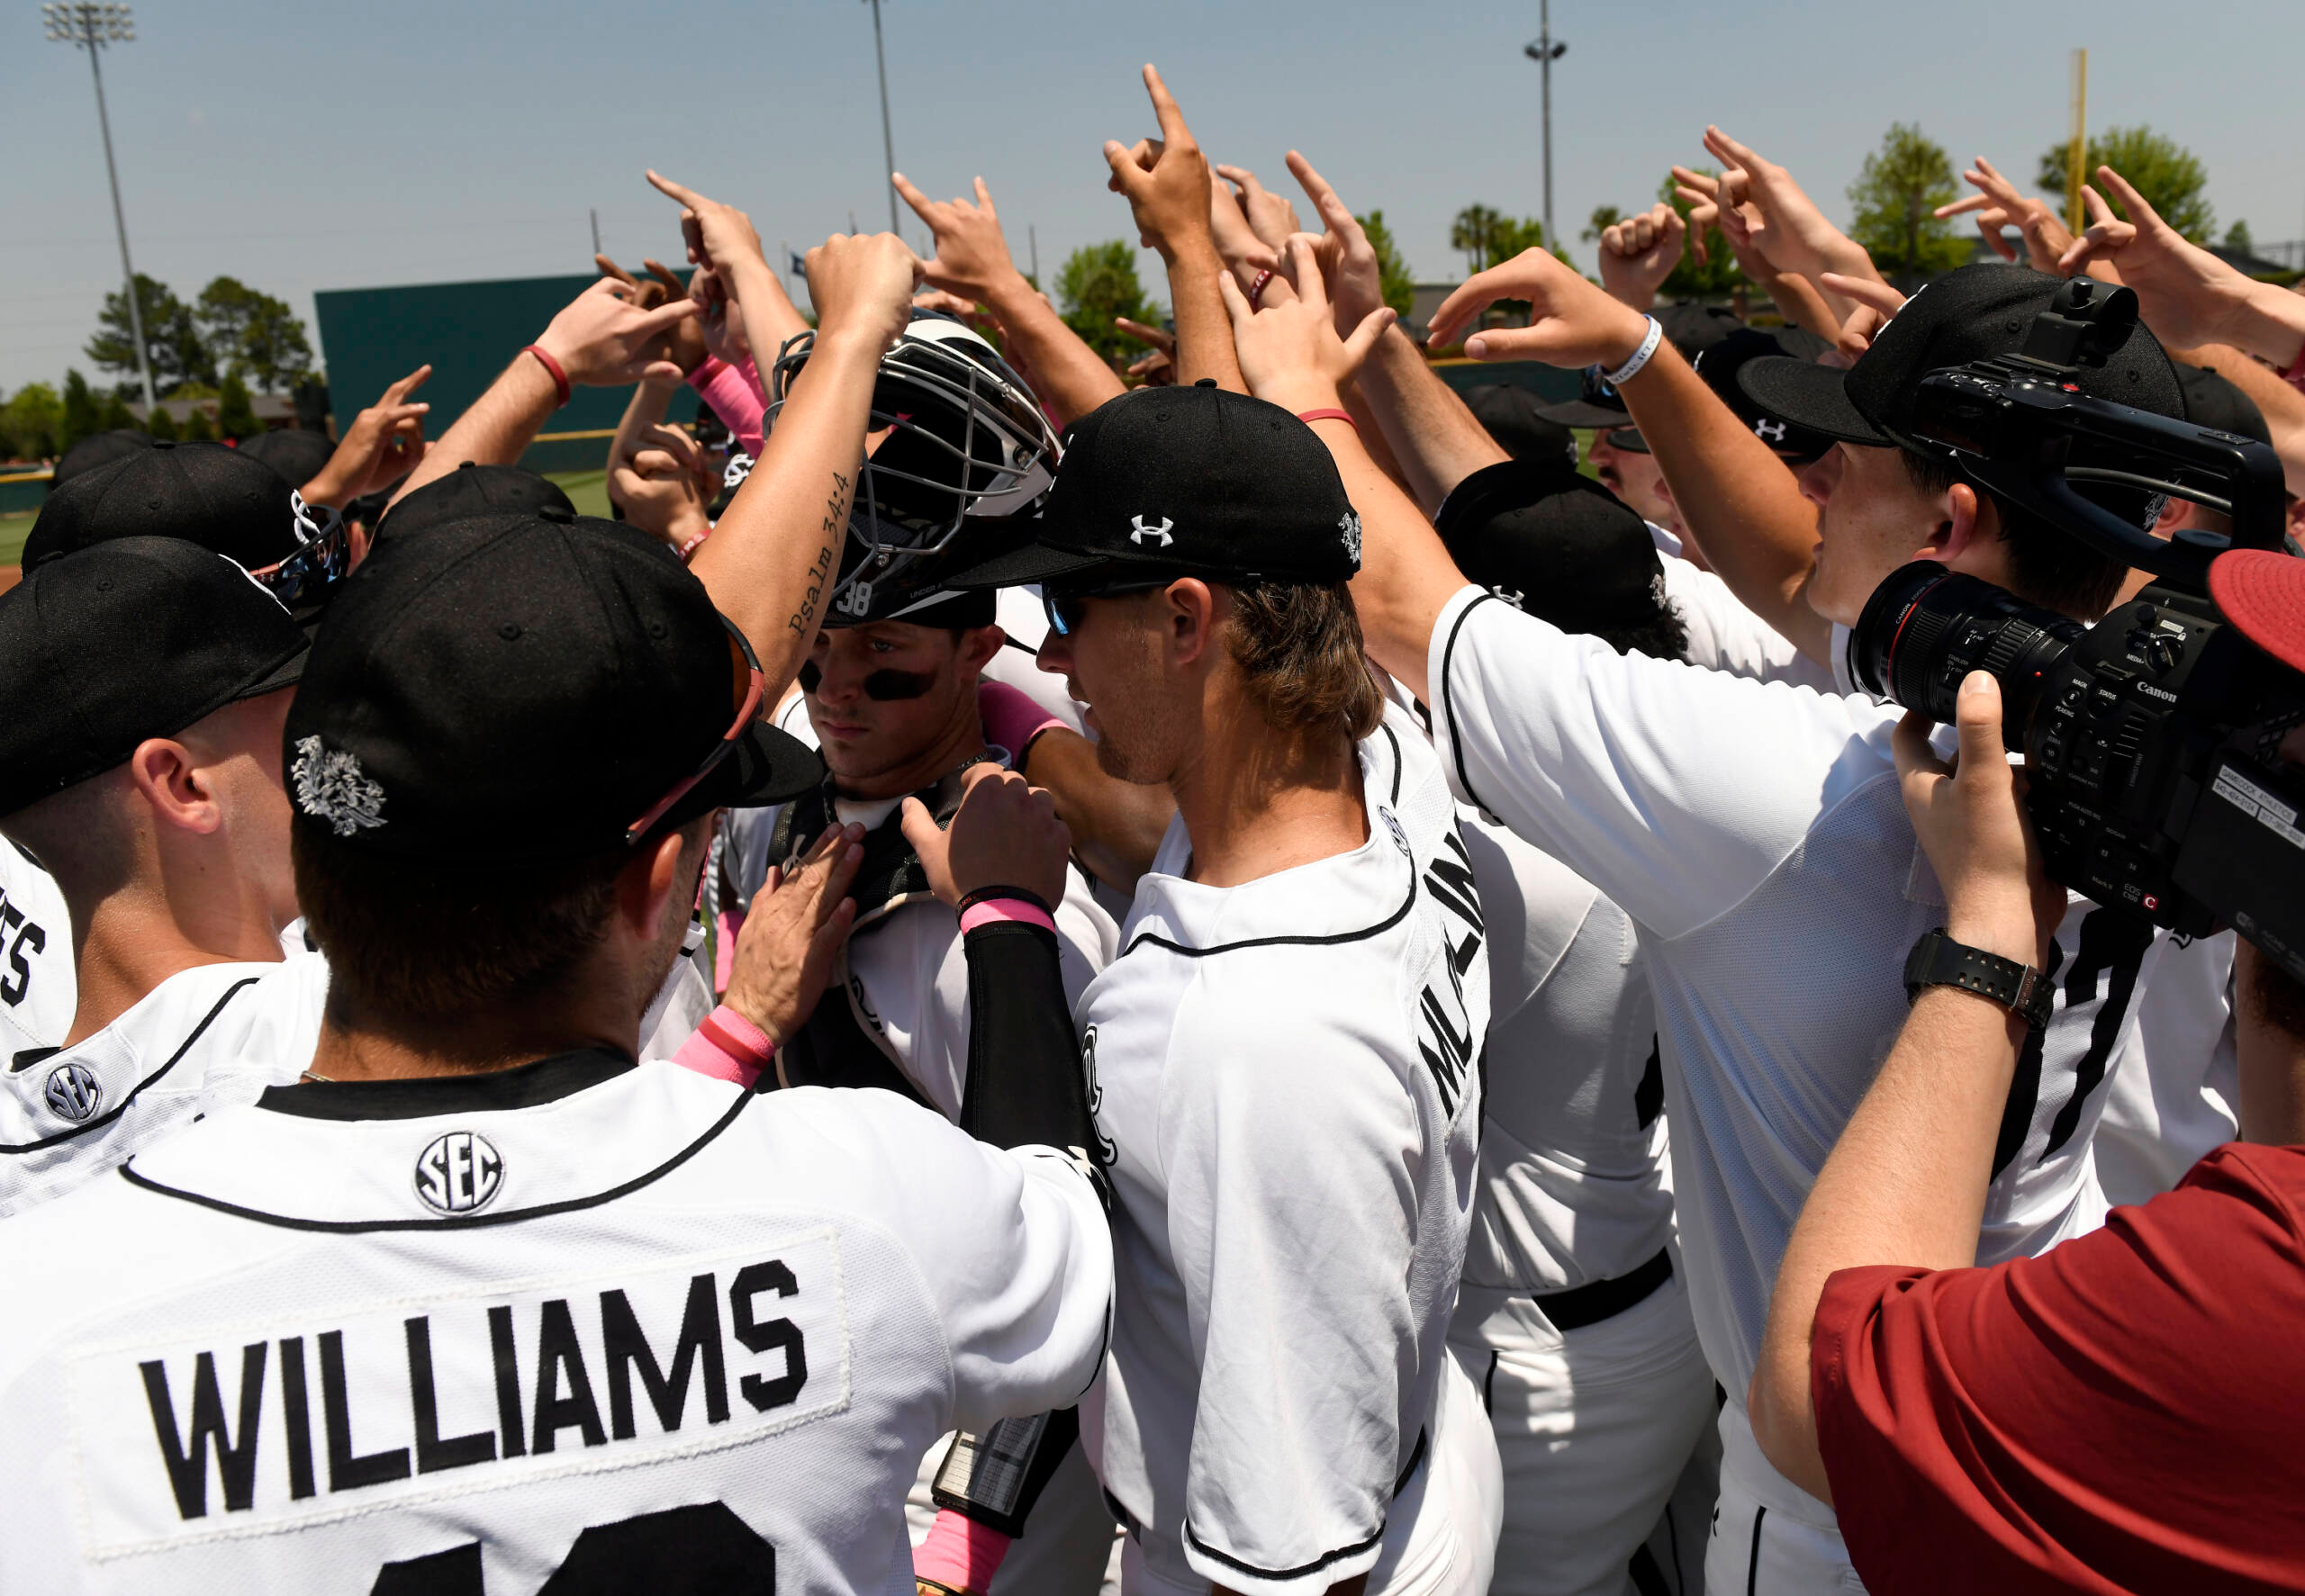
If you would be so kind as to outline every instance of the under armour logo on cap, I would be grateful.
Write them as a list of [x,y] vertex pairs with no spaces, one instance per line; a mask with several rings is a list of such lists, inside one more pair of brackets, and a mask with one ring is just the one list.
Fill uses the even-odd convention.
[[309,735],[296,742],[298,756],[291,771],[298,807],[308,815],[328,821],[337,836],[351,837],[363,828],[381,827],[384,823],[380,812],[386,796],[381,787],[364,774],[357,757],[347,751],[326,749],[318,735]]
[[1760,417],[1754,421],[1754,431],[1758,437],[1769,443],[1782,443],[1787,436],[1787,426],[1785,422]]
[[1158,537],[1161,546],[1169,546],[1174,540],[1170,531],[1174,523],[1168,518],[1162,518],[1158,527],[1147,527],[1142,515],[1132,517],[1133,530],[1130,535],[1131,543],[1141,546],[1148,537]]

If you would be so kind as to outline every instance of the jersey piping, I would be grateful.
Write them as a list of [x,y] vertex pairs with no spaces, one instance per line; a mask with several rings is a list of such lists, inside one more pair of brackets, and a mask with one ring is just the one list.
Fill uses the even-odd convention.
[[1492,601],[1492,595],[1485,593],[1464,606],[1452,624],[1443,650],[1439,694],[1449,729],[1451,755],[1455,765],[1460,791],[1485,815],[1496,814],[1478,795],[1471,783],[1466,763],[1464,744],[1455,711],[1454,696],[1449,686],[1455,648],[1467,620],[1482,604]]
[[34,1152],[66,1142],[111,1123],[133,1105],[143,1091],[166,1077],[181,1060],[233,998],[261,978],[249,977],[235,983],[218,1000],[162,1065],[139,1083],[113,1109],[75,1128],[23,1144],[0,1145],[0,1154],[18,1155]]
[[[1384,1537],[1388,1521],[1380,1523],[1375,1533],[1360,1542],[1331,1551],[1306,1564],[1286,1570],[1267,1570],[1228,1555],[1203,1542],[1188,1521],[1184,1531],[1192,1546],[1203,1555],[1231,1568],[1262,1578],[1290,1579],[1310,1574],[1337,1561],[1368,1549]],[[1392,1493],[1397,1498],[1424,1461],[1429,1443],[1429,1431],[1421,1428],[1411,1456],[1396,1479]],[[1125,1512],[1116,1514],[1125,1521]]]
[[119,1173],[133,1186],[156,1195],[184,1201],[235,1217],[286,1230],[338,1234],[368,1234],[386,1232],[460,1231],[511,1224],[600,1206],[641,1190],[677,1170],[719,1137],[759,1095],[740,1091],[726,1113],[688,1145],[659,1165],[610,1188],[593,1195],[491,1214],[475,1214],[429,1219],[361,1221],[323,1221],[276,1214],[166,1185],[135,1172],[131,1162],[122,1166]]
[[[1236,951],[1271,946],[1320,946],[1341,945],[1378,936],[1400,922],[1414,908],[1417,892],[1417,872],[1409,871],[1409,891],[1401,904],[1385,919],[1357,931],[1324,934],[1282,934],[1243,940],[1204,947],[1193,947],[1149,932],[1139,934],[1123,951],[1123,956],[1145,944],[1159,947],[1189,958],[1203,958]],[[1390,727],[1380,723],[1378,729],[1387,739],[1392,756],[1391,802],[1397,807],[1402,771],[1398,739]]]

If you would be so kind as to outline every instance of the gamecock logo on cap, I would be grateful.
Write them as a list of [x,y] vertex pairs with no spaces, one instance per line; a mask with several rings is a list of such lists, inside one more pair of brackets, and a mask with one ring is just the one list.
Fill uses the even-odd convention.
[[502,1157],[488,1141],[475,1132],[458,1132],[442,1135],[425,1147],[414,1168],[414,1186],[419,1198],[437,1213],[454,1215],[475,1212],[489,1204],[501,1187],[503,1168]]
[[311,816],[328,821],[336,835],[348,838],[362,829],[377,827],[384,824],[380,811],[386,797],[381,786],[363,774],[357,757],[346,751],[326,749],[318,735],[298,740],[298,756],[291,771],[298,807]]

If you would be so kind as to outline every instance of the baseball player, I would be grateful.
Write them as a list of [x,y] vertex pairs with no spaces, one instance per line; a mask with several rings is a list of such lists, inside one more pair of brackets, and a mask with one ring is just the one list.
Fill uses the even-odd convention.
[[[0,1471],[22,1516],[0,1549],[0,1586],[62,1591],[310,1588],[902,1590],[911,1564],[899,1502],[917,1458],[938,1433],[1071,1403],[1095,1374],[1108,1321],[1110,1251],[1082,1148],[1093,1139],[1044,933],[996,910],[986,969],[1055,1014],[1055,1044],[983,1049],[964,1109],[983,1141],[887,1093],[749,1092],[668,1065],[634,1063],[639,1013],[677,954],[714,807],[785,793],[808,763],[755,718],[765,684],[749,650],[689,573],[643,536],[606,524],[511,516],[383,543],[332,609],[288,722],[298,896],[335,969],[312,1078],[191,1127],[100,1183],[0,1228],[0,1276],[15,1283],[0,1382]],[[746,1017],[773,1036],[791,1034],[848,912],[836,904],[855,850],[836,831],[758,918],[779,923]],[[961,871],[985,852],[954,838],[954,874],[1004,906],[1020,891]],[[620,756],[573,774],[564,750],[599,743]]]
[[61,1044],[77,1003],[68,914],[54,879],[37,859],[18,843],[7,843],[0,846],[0,1058],[12,1067],[23,1053]]
[[1133,392],[1076,421],[1035,544],[954,580],[987,585],[1040,581],[1053,619],[1040,658],[1085,703],[1105,769],[1129,780],[1168,785],[1180,811],[1123,926],[1123,949],[1079,1005],[1115,1180],[1118,1300],[1100,1422],[1102,1481],[1130,1529],[1122,1588],[1136,1591],[1483,1591],[1487,1585],[1499,1510],[1496,1453],[1472,1384],[1444,1346],[1474,1193],[1487,987],[1481,914],[1442,775],[1416,732],[1385,723],[1341,586],[1357,565],[1358,522],[1318,442],[1288,413],[1212,386]]
[[[1045,498],[1055,440],[1027,391],[989,345],[956,320],[919,311],[881,364],[874,395],[875,431],[824,620],[778,726],[823,753],[826,779],[788,804],[728,811],[722,861],[739,911],[830,825],[864,826],[865,861],[854,889],[857,915],[836,959],[830,995],[778,1052],[774,1084],[884,1087],[957,1121],[965,1094],[972,1018],[970,971],[960,916],[935,894],[903,812],[917,804],[941,825],[956,810],[971,771],[1019,763],[1034,739],[1061,724],[1016,690],[980,686],[981,674],[1005,650],[992,592],[945,591],[939,577],[985,547],[988,517],[1030,513]],[[950,1438],[928,1450],[908,1506],[924,1575],[958,1590],[1064,1593],[1093,1591],[1108,1563],[1116,1528],[1064,1415],[1049,1445],[1057,1471],[1041,1492],[935,1537],[936,1481],[953,1448]],[[1079,868],[1067,868],[1051,904],[1066,1010],[1116,952],[1116,929]],[[807,366],[805,343],[773,368],[779,401]],[[943,440],[969,438],[979,457],[962,459]]]
[[[1716,1376],[1732,1394],[1722,1414],[1723,1480],[1706,1577],[1713,1589],[1836,1590],[1851,1574],[1830,1510],[1769,1468],[1733,1395],[1749,1386],[1773,1269],[1808,1184],[1869,1078],[1870,1063],[1905,1015],[1902,962],[1942,907],[1912,843],[1887,750],[1895,709],[1613,653],[1466,586],[1426,524],[1339,423],[1323,433],[1373,528],[1369,566],[1355,592],[1374,655],[1433,708],[1434,731],[1457,789],[1611,896],[1641,928],[1658,1005],[1678,1220],[1699,1335]],[[2105,1208],[2087,1156],[2106,1076],[2134,1029],[2133,996],[2162,942],[2128,919],[2076,898],[2061,930],[2056,1006],[2024,1091],[2012,1099],[1979,1256],[2032,1254],[2100,1223]],[[1999,347],[2046,302],[2052,282],[1991,266],[1948,275],[1911,303],[1859,363],[1869,403],[1908,392],[1921,371]],[[1639,411],[1642,394],[1704,390],[1640,317],[1529,258],[1549,333],[1633,363],[1618,382]],[[1333,393],[1333,351],[1300,333],[1285,302],[1257,315],[1235,307],[1236,340],[1252,385],[1308,407]],[[2133,338],[2125,368],[2106,378],[2131,394],[2175,393],[2160,351]],[[1784,361],[1832,397],[1854,419],[1839,372]],[[1997,546],[1987,537],[1962,555],[1989,563]]]

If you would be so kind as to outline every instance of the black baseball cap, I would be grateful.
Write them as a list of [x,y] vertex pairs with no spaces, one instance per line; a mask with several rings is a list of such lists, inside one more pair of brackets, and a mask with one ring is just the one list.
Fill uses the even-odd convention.
[[1055,482],[1031,542],[943,580],[947,588],[986,588],[1039,582],[1071,589],[1135,573],[1200,576],[1236,585],[1257,582],[1315,584],[1345,582],[1360,569],[1360,524],[1330,454],[1310,427],[1277,405],[1204,383],[1139,389],[1108,401],[1068,428]]
[[1507,461],[1476,471],[1452,489],[1435,517],[1435,529],[1465,578],[1529,613],[1576,632],[1603,632],[1653,623],[1665,601],[1662,567],[1653,538],[1641,517],[1600,484],[1559,461]]
[[1755,359],[1790,358],[1812,362],[1832,347],[1822,338],[1802,329],[1789,327],[1779,329],[1740,328],[1702,353],[1695,364],[1696,373],[1745,425],[1780,455],[1796,464],[1816,460],[1833,446],[1833,438],[1768,411],[1746,392],[1738,379],[1743,365]]
[[466,463],[409,492],[372,525],[380,537],[387,529],[396,535],[423,530],[472,518],[507,513],[534,512],[552,509],[574,516],[574,505],[557,485],[538,473],[514,464]]
[[549,509],[456,518],[429,528],[425,537],[384,539],[347,582],[317,643],[286,730],[287,785],[299,825],[330,845],[411,861],[484,865],[562,861],[613,852],[658,825],[678,825],[719,806],[776,803],[813,789],[824,777],[817,753],[760,719],[749,652],[680,559],[654,537],[612,522]]
[[299,533],[294,488],[263,461],[220,443],[163,441],[130,455],[112,467],[86,474],[50,492],[23,548],[23,565],[29,569],[46,558],[117,537],[165,537],[197,543],[252,571],[270,566],[295,554],[308,538]]
[[118,428],[93,434],[73,444],[58,460],[51,473],[50,492],[80,475],[105,467],[152,447],[155,441],[148,432],[134,428]]
[[[1989,261],[1959,268],[1922,284],[1877,335],[1866,353],[1846,371],[1787,358],[1754,359],[1742,365],[1738,377],[1746,394],[1768,413],[1838,440],[1873,446],[1903,446],[1938,455],[1946,451],[1915,440],[1911,423],[1921,378],[1930,372],[2020,351],[2034,321],[2065,280],[2013,265]],[[2173,365],[2149,331],[2138,323],[2102,367],[2081,367],[2072,380],[2084,395],[2183,419],[2183,401]]]
[[1566,459],[1573,465],[1577,457],[1577,439],[1567,426],[1545,417],[1536,394],[1530,389],[1510,383],[1485,383],[1468,387],[1461,398],[1489,436],[1515,460]]
[[264,462],[294,487],[301,488],[321,473],[331,457],[334,450],[323,435],[316,431],[293,428],[262,432],[240,442],[240,454]]
[[2212,368],[2173,362],[2183,392],[2186,420],[2271,446],[2273,438],[2261,408],[2243,391]]
[[0,719],[0,814],[6,814],[122,764],[145,739],[173,735],[229,703],[294,686],[301,679],[308,645],[304,633],[279,601],[230,560],[189,541],[142,537],[111,539],[31,565],[18,587],[0,597],[0,699],[10,707]]

